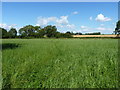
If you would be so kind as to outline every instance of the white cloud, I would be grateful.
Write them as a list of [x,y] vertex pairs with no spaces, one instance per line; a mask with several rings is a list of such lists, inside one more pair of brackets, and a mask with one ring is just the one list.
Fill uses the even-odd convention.
[[38,24],[34,25],[37,26],[41,26]]
[[97,27],[99,28],[96,28],[96,30],[100,30],[101,31],[102,30],[106,30],[106,28],[101,27]]
[[76,29],[76,26],[74,24],[70,24],[68,20],[68,16],[62,16],[58,17],[38,17],[36,26],[42,26],[51,25],[55,25],[58,29],[58,30],[62,29],[60,30],[67,30],[71,31]]
[[104,26],[104,24],[100,24],[100,26]]
[[6,25],[8,24],[2,23],[4,24],[0,24],[0,27],[8,30],[12,28],[15,28],[16,24]]
[[61,16],[60,18],[54,17],[38,17],[37,22],[36,26],[37,25],[44,26],[49,24],[49,23],[62,24],[68,24],[69,23],[68,20],[68,16]]
[[116,26],[116,23],[113,23],[111,24]]
[[68,24],[70,23],[64,25],[60,24],[54,24],[56,27],[62,30],[64,30],[64,29],[68,31],[71,31],[76,29],[76,26],[73,24]]
[[79,13],[76,11],[75,10],[72,14],[73,14],[75,15]]
[[86,32],[90,30],[90,28],[86,26],[82,25],[81,27],[80,25],[81,31]]
[[54,18],[56,17],[47,17],[49,18],[43,17],[38,17],[37,22],[36,26],[37,25],[43,26],[48,24],[49,22],[54,21]]
[[76,26],[73,24],[67,24],[66,27],[71,29],[75,29]]
[[68,16],[62,16],[59,18],[57,18],[55,22],[61,24],[68,24],[69,23],[68,20]]
[[100,25],[100,27],[94,28],[86,26],[80,26],[82,33],[90,33],[91,31],[91,33],[95,32],[108,33],[112,33],[113,32],[113,28],[107,28],[103,26]]
[[98,14],[95,20],[98,21],[102,22],[111,21],[112,19],[104,16],[103,14],[99,14],[99,16]]
[[57,27],[63,28],[64,26],[60,24],[53,24]]
[[89,19],[92,20],[93,20],[93,19],[92,15]]
[[55,21],[58,19],[55,17],[50,17],[49,16],[48,21],[52,21],[50,22]]
[[81,29],[83,29],[87,28],[87,26],[80,26]]
[[109,31],[107,30],[112,31],[114,30],[111,28],[99,27],[95,29],[101,31],[106,31],[104,30]]

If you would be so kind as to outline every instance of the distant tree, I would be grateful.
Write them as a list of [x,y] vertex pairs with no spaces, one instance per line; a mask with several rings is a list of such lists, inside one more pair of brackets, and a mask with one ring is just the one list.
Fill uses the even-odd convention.
[[95,32],[91,33],[85,33],[85,35],[100,35],[102,33],[98,32]]
[[42,30],[41,29],[41,27],[39,26],[34,26],[35,30],[36,31]]
[[64,34],[59,32],[56,32],[56,33],[55,37],[58,38],[63,38],[64,36]]
[[8,33],[9,38],[15,38],[17,35],[17,30],[15,28],[11,28]]
[[116,34],[120,34],[120,20],[116,23],[116,27],[114,33]]
[[56,36],[54,37],[59,38],[71,38],[73,34],[70,32],[68,31],[65,33],[56,32]]
[[0,33],[2,34],[2,38],[7,38],[8,37],[7,30],[3,28],[0,28]]
[[74,35],[82,35],[82,33],[80,32],[76,32],[78,33],[74,33]]
[[25,29],[24,28],[20,28],[19,31],[20,37],[23,37],[21,38],[26,37],[27,37],[27,33]]
[[41,37],[40,33],[39,33],[41,29],[41,27],[39,26],[34,26],[35,31],[33,36],[36,38],[37,38]]
[[63,37],[64,35],[64,38],[71,38],[72,37],[71,33],[65,32],[67,33],[64,33]]
[[39,27],[41,26],[36,26],[28,25],[27,26],[23,26],[25,27],[19,29],[19,33],[21,38],[28,38],[26,37],[30,38],[29,37],[41,38],[45,37],[52,38],[56,37],[54,38],[68,38],[72,37],[72,33],[68,31],[69,32],[63,33],[58,32],[56,26],[49,25],[43,28]]
[[56,26],[49,25],[45,27],[44,26],[45,33],[47,37],[55,37],[57,30]]
[[19,34],[23,37],[34,37],[35,33],[36,30],[34,26],[30,25],[26,25],[28,26],[24,26],[24,27],[19,29]]
[[45,35],[45,31],[46,30],[42,29],[38,31],[37,35],[39,38],[43,38]]
[[73,34],[69,31],[65,32],[68,34],[72,34],[71,35]]
[[30,25],[24,27],[26,32],[27,32],[27,35],[33,37],[35,33],[36,30],[35,30],[34,26]]
[[39,26],[35,26],[34,25],[35,33],[38,33],[42,28]]

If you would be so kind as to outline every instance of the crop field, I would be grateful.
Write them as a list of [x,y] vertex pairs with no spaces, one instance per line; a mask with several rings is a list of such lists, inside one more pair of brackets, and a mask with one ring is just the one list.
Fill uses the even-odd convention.
[[108,38],[112,37],[112,38],[116,37],[120,37],[120,35],[73,35],[73,37],[110,37]]
[[3,88],[114,88],[118,87],[118,61],[117,63],[118,58],[117,54],[118,50],[118,40],[116,39],[3,39],[2,42],[2,66]]

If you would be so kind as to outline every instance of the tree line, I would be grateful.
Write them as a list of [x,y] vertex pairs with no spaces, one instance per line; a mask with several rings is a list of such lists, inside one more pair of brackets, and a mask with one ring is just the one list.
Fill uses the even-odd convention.
[[[23,27],[18,30],[18,33],[16,29],[17,28],[11,28],[8,32],[6,29],[2,28],[0,28],[1,30],[0,31],[2,31],[2,38],[71,38],[73,34],[74,35],[82,35],[82,33],[80,32],[73,33],[73,32],[68,31],[64,33],[58,32],[56,26],[49,25],[43,28],[42,28],[39,26],[27,25]],[[19,33],[19,35],[16,34]]]
[[114,33],[116,34],[120,34],[120,20],[116,23],[116,27]]
[[6,29],[2,28],[0,28],[2,32],[2,38],[46,38],[44,37],[51,38],[71,38],[72,36],[72,35],[69,31],[65,33],[58,32],[56,26],[49,25],[43,28],[42,28],[39,26],[37,26],[27,25],[23,27],[18,30],[19,35],[17,35],[17,31],[16,28],[11,28],[8,32]]
[[[2,38],[71,38],[73,34],[74,35],[83,35],[81,32],[74,33],[69,31],[68,31],[65,33],[58,32],[56,26],[49,25],[43,28],[42,28],[39,26],[27,25],[23,27],[18,30],[18,32],[17,31],[16,28],[12,28],[8,31],[5,29],[0,27],[0,31],[2,31]],[[120,20],[116,23],[116,27],[114,31],[112,31],[116,34],[120,34]],[[85,33],[84,35],[99,35],[102,33],[98,32],[94,32],[96,33]],[[18,33],[20,34],[18,35],[17,33]]]
[[[71,38],[73,34],[74,35],[84,35],[80,32],[77,32],[75,33],[68,31],[65,33],[58,32],[56,26],[49,25],[43,28],[42,28],[39,26],[37,26],[27,25],[23,27],[18,30],[18,33],[16,29],[17,28],[11,28],[8,32],[6,29],[2,28],[0,28],[2,32],[2,38]],[[100,33],[101,32],[98,32],[94,33],[85,33],[85,35],[99,35]],[[19,33],[19,35],[16,34]]]

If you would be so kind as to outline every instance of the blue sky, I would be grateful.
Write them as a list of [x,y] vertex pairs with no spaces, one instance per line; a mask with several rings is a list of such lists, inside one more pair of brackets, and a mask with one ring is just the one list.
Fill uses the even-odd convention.
[[115,27],[116,22],[118,19],[118,3],[116,2],[55,2],[57,3],[53,2],[3,2],[2,5],[2,24],[0,24],[0,26],[4,27],[8,29],[12,27],[14,27],[18,29],[23,26],[30,24],[33,25],[37,25],[43,27],[47,25],[56,25],[58,29],[58,31],[63,32],[69,31],[86,33],[91,32],[100,32],[105,34],[109,34],[112,33]]

